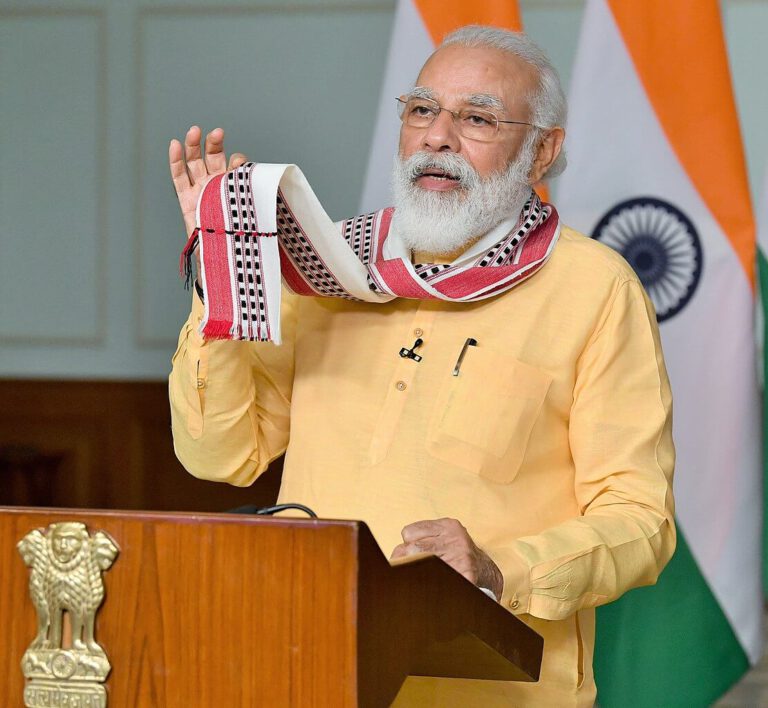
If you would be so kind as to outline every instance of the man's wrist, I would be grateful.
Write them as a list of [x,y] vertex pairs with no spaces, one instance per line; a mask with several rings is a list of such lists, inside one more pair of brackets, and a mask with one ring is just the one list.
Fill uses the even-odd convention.
[[504,585],[504,578],[499,568],[487,554],[481,550],[483,558],[480,571],[478,578],[478,586],[487,588],[493,592],[499,600],[501,599]]

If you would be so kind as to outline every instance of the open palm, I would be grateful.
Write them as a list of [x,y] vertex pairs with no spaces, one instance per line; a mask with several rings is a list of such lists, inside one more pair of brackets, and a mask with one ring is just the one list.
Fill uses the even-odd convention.
[[185,225],[188,237],[196,227],[195,213],[198,201],[204,187],[215,176],[236,168],[246,162],[246,157],[239,153],[232,153],[228,165],[224,149],[224,131],[220,128],[214,129],[206,135],[204,154],[201,143],[203,130],[197,126],[193,126],[187,131],[183,145],[178,139],[171,140],[169,147],[169,166]]

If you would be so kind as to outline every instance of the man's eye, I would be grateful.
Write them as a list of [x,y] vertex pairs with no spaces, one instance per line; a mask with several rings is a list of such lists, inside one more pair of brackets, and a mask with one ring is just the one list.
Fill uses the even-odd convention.
[[426,117],[435,112],[430,106],[416,104],[416,105],[411,106],[410,113],[417,117]]
[[466,124],[475,127],[484,127],[493,125],[493,119],[486,114],[478,113],[471,113],[464,115],[463,120]]

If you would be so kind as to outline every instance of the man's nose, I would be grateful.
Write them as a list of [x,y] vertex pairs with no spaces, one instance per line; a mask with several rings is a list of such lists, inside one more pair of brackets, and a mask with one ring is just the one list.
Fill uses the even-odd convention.
[[444,109],[436,117],[433,123],[426,129],[423,140],[424,147],[435,152],[459,152],[460,148],[460,144],[458,130],[452,113]]

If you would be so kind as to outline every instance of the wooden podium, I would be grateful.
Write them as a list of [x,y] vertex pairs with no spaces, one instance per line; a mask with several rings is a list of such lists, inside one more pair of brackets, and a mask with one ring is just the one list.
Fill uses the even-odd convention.
[[[121,512],[0,507],[0,626],[4,632],[0,647],[0,706],[23,706],[24,678],[20,663],[37,631],[36,611],[30,596],[30,572],[16,546],[30,532],[58,522],[83,522],[91,534],[104,530],[120,549],[110,569],[102,573],[106,596],[97,615],[95,639],[105,650],[112,668],[105,684],[110,708],[296,706],[389,706],[407,675],[537,681],[543,646],[542,638],[435,557],[391,567],[365,525],[359,522],[256,517],[224,514]],[[65,660],[58,671],[67,673]]]

